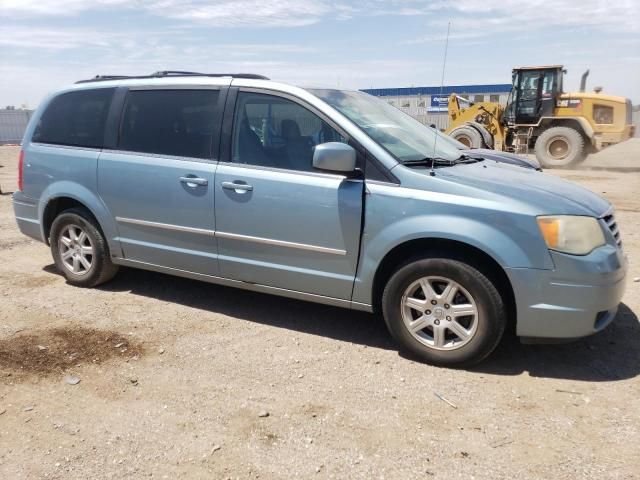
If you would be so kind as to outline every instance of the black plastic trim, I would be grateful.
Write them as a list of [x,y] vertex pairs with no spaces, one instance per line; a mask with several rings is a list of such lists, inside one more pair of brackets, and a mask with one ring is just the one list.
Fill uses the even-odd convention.
[[220,92],[216,109],[214,122],[215,126],[212,138],[212,145],[210,154],[211,160],[218,161],[220,157],[220,149],[222,134],[222,126],[227,97],[230,89],[227,85],[220,88]]
[[111,103],[106,122],[104,135],[103,148],[111,150],[117,148],[120,124],[123,108],[128,89],[125,87],[118,87],[114,93]]
[[371,153],[367,151],[366,156],[365,177],[367,180],[371,180],[396,184],[400,184],[401,183],[399,179]]
[[230,87],[228,93],[224,109],[222,120],[222,124],[219,149],[220,153],[219,158],[221,162],[231,162],[232,136],[236,102],[239,90],[238,87]]

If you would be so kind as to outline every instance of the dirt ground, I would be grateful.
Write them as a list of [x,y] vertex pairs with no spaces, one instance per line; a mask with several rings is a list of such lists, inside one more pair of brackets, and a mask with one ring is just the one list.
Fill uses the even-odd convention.
[[[71,287],[56,273],[48,247],[22,236],[15,226],[9,194],[0,195],[0,479],[193,478],[514,479],[640,479],[640,323],[640,283],[631,279],[640,276],[640,172],[624,171],[551,171],[604,195],[615,204],[632,270],[623,303],[615,322],[602,334],[567,345],[525,347],[512,337],[506,338],[489,360],[470,370],[448,370],[417,363],[398,354],[381,320],[371,315],[227,288],[148,272],[122,269],[114,281],[93,291]],[[0,146],[0,184],[5,192],[13,189],[18,148]],[[623,162],[640,166],[640,141],[625,146]]]

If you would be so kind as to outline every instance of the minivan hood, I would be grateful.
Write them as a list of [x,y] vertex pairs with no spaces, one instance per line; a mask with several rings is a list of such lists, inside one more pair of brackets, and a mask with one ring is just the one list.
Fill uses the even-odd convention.
[[[586,215],[600,217],[604,215],[611,207],[610,203],[600,196],[583,187],[555,176],[536,170],[490,160],[486,160],[478,162],[447,167],[437,168],[437,176],[441,179],[472,187],[533,206],[542,214]],[[429,171],[424,169],[425,175]]]
[[540,163],[534,158],[523,157],[512,153],[486,149],[476,148],[478,149],[468,149],[463,152],[470,153],[475,156],[479,156],[488,160],[494,160],[499,162],[517,165],[526,168],[531,168],[539,170],[541,169]]

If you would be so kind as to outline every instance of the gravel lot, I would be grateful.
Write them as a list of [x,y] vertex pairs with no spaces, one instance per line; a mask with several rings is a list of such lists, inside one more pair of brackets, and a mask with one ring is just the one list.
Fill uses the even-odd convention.
[[216,286],[148,272],[122,269],[114,281],[94,291],[70,287],[55,271],[48,248],[21,235],[16,228],[9,194],[14,189],[18,147],[0,147],[0,266],[0,479],[62,478],[323,478],[630,479],[639,477],[640,411],[640,283],[631,280],[640,276],[640,172],[640,143],[637,139],[598,155],[616,160],[616,171],[552,171],[604,195],[615,204],[631,269],[624,302],[613,325],[599,335],[569,345],[525,347],[512,337],[506,338],[490,359],[472,370],[448,370],[417,363],[397,354],[381,319],[371,315]]

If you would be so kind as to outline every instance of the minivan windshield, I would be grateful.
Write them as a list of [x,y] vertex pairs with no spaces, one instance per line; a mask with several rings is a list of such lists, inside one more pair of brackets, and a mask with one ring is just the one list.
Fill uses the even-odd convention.
[[332,89],[309,89],[309,91],[326,102],[348,118],[388,151],[400,162],[416,162],[425,159],[438,159],[453,162],[460,158],[462,152],[456,147],[455,143],[447,140],[446,135],[424,125],[407,114],[379,99],[363,92]]

